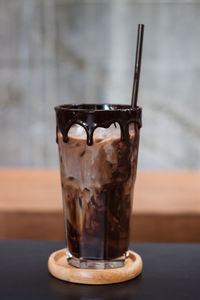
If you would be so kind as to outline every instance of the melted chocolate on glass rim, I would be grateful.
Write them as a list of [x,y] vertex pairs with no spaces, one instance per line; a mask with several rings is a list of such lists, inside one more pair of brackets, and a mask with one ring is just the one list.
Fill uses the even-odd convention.
[[[118,123],[120,127],[121,131],[121,141],[128,141],[129,137],[129,132],[128,125],[131,123],[137,123],[140,129],[142,125],[142,108],[140,107],[133,108],[129,105],[103,104],[99,105],[93,104],[86,104],[72,105],[68,105],[63,105],[55,107],[57,123],[57,135],[58,133],[58,128],[62,134],[64,143],[68,141],[68,133],[72,125],[77,124],[81,125],[86,131],[87,137],[87,143],[90,147],[93,143],[93,138],[94,130],[98,127],[108,128],[113,123]],[[58,142],[58,136],[57,139]]]

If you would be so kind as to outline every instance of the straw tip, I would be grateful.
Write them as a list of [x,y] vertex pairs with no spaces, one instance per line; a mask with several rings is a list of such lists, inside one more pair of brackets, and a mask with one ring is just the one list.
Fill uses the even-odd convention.
[[143,28],[146,26],[143,24],[138,24],[138,27]]

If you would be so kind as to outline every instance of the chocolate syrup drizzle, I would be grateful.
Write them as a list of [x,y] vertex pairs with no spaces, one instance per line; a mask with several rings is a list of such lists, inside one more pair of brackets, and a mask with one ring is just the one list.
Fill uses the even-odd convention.
[[113,123],[118,123],[120,127],[121,131],[121,141],[129,141],[129,130],[128,125],[131,123],[137,123],[140,129],[142,125],[142,109],[139,107],[133,108],[129,105],[119,105],[103,104],[99,105],[91,104],[82,104],[80,105],[63,105],[55,107],[57,125],[56,140],[58,143],[58,129],[62,134],[64,143],[68,141],[68,133],[72,125],[77,124],[81,125],[85,129],[87,136],[87,143],[89,146],[93,144],[93,138],[94,130],[98,127],[108,128]]

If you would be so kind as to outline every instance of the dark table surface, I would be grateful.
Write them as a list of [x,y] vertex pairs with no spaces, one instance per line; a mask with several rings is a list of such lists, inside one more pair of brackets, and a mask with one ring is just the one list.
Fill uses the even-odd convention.
[[168,299],[200,299],[200,244],[150,244],[140,243],[132,244],[131,248],[140,254],[143,258],[144,266],[142,275],[128,282],[111,285],[97,286],[82,285],[69,283],[58,280],[53,277],[48,273],[47,266],[48,256],[54,251],[64,247],[64,243],[60,242],[20,241],[0,241],[0,300],[12,299],[16,300],[31,299],[73,299],[82,299],[80,300],[93,299],[97,300],[104,299],[136,299],[157,299],[161,300]]

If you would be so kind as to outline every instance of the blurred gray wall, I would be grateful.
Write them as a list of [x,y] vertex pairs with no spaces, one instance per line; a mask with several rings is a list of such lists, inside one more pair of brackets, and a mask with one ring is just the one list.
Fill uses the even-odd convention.
[[200,1],[108,1],[28,0],[0,0],[0,162],[0,166],[58,166],[57,147],[55,140],[55,119],[53,107],[58,104],[82,102],[97,102],[130,103],[137,30],[137,23],[146,23],[141,78],[139,96],[139,103],[143,108],[143,124],[140,147],[139,164],[140,168],[159,169],[200,168],[200,37]]

